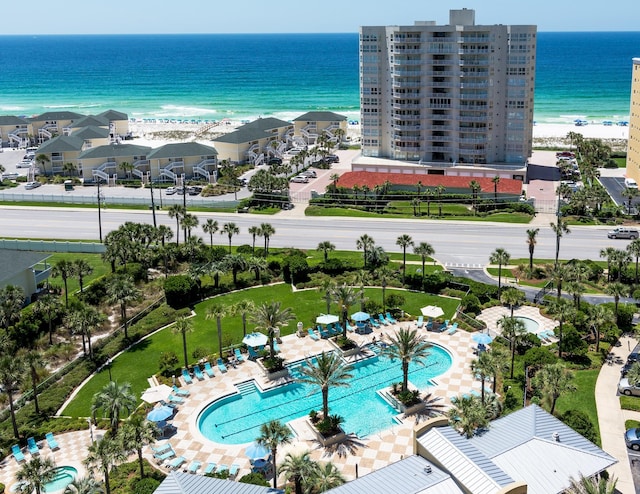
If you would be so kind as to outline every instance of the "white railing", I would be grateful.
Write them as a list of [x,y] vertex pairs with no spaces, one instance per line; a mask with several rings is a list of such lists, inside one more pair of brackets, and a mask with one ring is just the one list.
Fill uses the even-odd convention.
[[144,174],[144,172],[139,169],[135,168],[133,169],[132,170],[132,175],[137,177],[143,180]]
[[109,176],[107,173],[102,170],[98,169],[93,169],[92,172],[93,177],[97,177],[104,180],[109,181]]
[[114,169],[114,171],[117,167],[117,163],[113,161],[107,161],[97,167],[96,170],[101,171],[103,171],[107,169]]
[[264,162],[264,154],[260,154],[258,155],[257,155],[254,161],[254,166],[256,166],[256,167],[260,165]]
[[198,165],[197,165],[193,167],[194,176],[195,175],[199,175],[203,176],[209,183],[211,180],[211,174],[209,171],[202,167]]

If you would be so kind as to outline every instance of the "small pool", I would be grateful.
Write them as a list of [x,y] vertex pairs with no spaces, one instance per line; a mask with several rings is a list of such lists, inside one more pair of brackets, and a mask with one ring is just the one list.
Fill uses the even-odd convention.
[[533,334],[537,334],[540,326],[538,322],[533,319],[526,317],[519,316],[514,319],[516,319],[522,321],[525,327],[526,331]]
[[44,487],[43,492],[47,493],[51,493],[64,490],[76,477],[78,472],[76,468],[71,466],[62,466],[54,469],[55,475],[52,481],[46,483]]
[[[311,410],[320,410],[322,406],[321,394],[317,387],[294,382],[263,392],[257,389],[253,380],[237,385],[239,393],[214,401],[202,411],[197,421],[198,428],[207,439],[224,444],[240,444],[253,441],[259,434],[260,425],[271,420],[279,420],[285,423],[308,415]],[[349,387],[332,387],[329,392],[330,413],[344,417],[343,429],[349,433],[354,433],[361,438],[390,427],[396,423],[394,419],[398,412],[379,396],[377,391],[402,380],[401,362],[377,355],[352,365],[352,378]],[[452,356],[445,348],[434,345],[423,365],[410,364],[409,381],[420,390],[425,391],[432,383],[433,378],[447,371],[452,365]],[[288,365],[292,377],[299,375],[299,367],[307,364],[303,361]]]

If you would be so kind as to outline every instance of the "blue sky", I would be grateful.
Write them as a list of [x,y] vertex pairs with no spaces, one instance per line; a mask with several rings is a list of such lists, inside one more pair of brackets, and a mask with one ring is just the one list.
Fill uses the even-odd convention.
[[[112,0],[97,2],[93,0],[67,0],[57,3],[50,0],[30,0],[27,11],[21,8],[12,15],[3,17],[2,34],[98,34],[145,33],[272,33],[315,32],[357,32],[360,25],[401,25],[412,24],[414,20],[435,20],[439,25],[448,22],[448,9],[471,8],[476,9],[476,24],[537,24],[539,31],[638,31],[639,0],[537,0],[530,2],[507,0],[478,0],[429,2],[425,0],[332,0],[315,1],[281,0]],[[10,13],[5,7],[4,14]]]

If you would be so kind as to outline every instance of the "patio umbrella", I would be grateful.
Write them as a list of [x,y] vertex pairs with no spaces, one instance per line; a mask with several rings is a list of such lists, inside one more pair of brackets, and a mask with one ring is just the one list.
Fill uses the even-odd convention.
[[141,398],[144,401],[151,404],[159,402],[168,400],[168,399],[172,392],[172,390],[169,386],[165,384],[160,385],[151,387],[144,391]]
[[328,314],[322,314],[316,318],[316,323],[319,324],[323,325],[332,324],[338,321],[339,321],[339,317],[334,315]]
[[443,309],[437,306],[430,306],[432,305],[421,308],[421,312],[423,316],[432,318],[436,318],[441,316],[445,314],[444,313]]
[[493,340],[493,339],[489,334],[483,333],[477,333],[472,336],[472,338],[476,343],[486,345],[490,344]]
[[256,442],[252,442],[245,450],[245,454],[248,458],[253,459],[263,458],[269,454],[269,449],[262,445],[261,445]]
[[173,415],[173,408],[166,406],[160,406],[162,407],[155,408],[147,414],[147,419],[154,422],[160,422],[165,420]]
[[258,332],[254,332],[246,335],[243,339],[242,342],[248,346],[253,347],[261,347],[267,344],[268,340],[268,337],[262,333]]
[[360,322],[367,321],[371,318],[369,314],[365,312],[360,311],[351,315],[351,319],[357,322]]

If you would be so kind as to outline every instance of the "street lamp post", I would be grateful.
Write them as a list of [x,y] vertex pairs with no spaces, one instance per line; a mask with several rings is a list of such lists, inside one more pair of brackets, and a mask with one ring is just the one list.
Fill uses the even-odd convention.
[[99,239],[101,243],[103,240],[102,234],[101,213],[101,202],[102,200],[100,190],[100,184],[101,178],[97,176],[97,183],[98,187],[97,192],[98,216],[99,228]]
[[151,173],[149,172],[148,178],[150,187],[151,199],[151,204],[154,228],[157,228],[156,214],[155,209],[154,199],[153,186],[152,182]]

